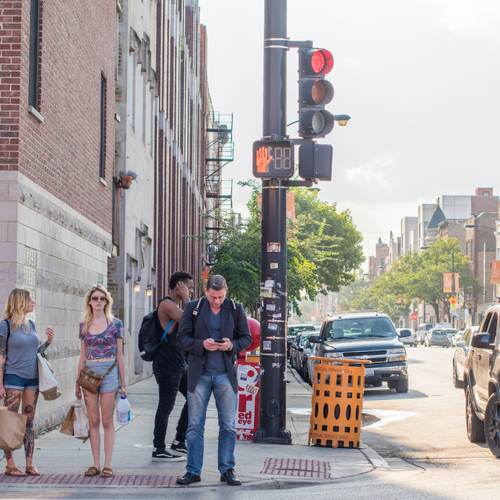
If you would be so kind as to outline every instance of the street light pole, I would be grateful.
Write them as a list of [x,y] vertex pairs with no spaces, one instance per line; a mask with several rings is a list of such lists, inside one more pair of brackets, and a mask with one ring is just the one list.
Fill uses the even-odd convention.
[[[253,441],[258,443],[291,444],[291,433],[286,430],[286,370],[287,268],[286,208],[287,188],[285,179],[273,178],[264,178],[262,182],[262,227],[261,250],[261,311],[259,429],[255,432]],[[288,48],[286,24],[287,4],[286,0],[265,0],[264,53],[264,81],[263,140],[277,141],[285,139],[287,123],[286,118],[286,57]]]

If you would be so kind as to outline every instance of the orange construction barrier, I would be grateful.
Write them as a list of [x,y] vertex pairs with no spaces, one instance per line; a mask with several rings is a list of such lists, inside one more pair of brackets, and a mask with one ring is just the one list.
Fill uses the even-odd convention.
[[364,391],[365,369],[364,365],[372,363],[367,360],[311,357],[310,359],[321,361],[314,366],[314,373],[312,406],[309,435],[309,444],[338,448],[359,448],[361,431],[363,395]]

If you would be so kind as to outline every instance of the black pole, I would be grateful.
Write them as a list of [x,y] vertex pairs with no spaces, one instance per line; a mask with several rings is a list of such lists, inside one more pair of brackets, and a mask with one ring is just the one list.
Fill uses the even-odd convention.
[[[282,179],[270,178],[262,181],[262,228],[261,251],[261,286],[263,290],[261,304],[260,379],[259,430],[255,433],[253,441],[258,443],[291,444],[291,433],[286,430],[286,361],[287,283],[286,279],[287,267],[286,210],[287,189]],[[264,89],[263,140],[283,140],[286,135],[286,57],[287,52],[286,33],[286,0],[265,0],[264,55]]]

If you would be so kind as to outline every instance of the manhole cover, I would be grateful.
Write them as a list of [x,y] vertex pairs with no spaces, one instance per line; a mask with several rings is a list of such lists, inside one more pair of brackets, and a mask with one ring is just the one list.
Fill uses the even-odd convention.
[[315,460],[274,458],[266,458],[264,466],[261,472],[263,474],[284,475],[289,476],[328,479],[330,471],[329,463]]

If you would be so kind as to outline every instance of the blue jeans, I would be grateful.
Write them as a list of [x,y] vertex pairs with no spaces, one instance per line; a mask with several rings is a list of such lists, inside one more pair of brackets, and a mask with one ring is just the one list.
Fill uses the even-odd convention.
[[187,434],[187,462],[186,471],[200,476],[203,463],[204,445],[204,430],[208,405],[212,391],[214,396],[218,413],[219,428],[218,447],[218,468],[221,473],[228,469],[233,469],[235,465],[234,453],[236,442],[235,420],[237,407],[237,396],[232,387],[227,374],[212,376],[202,374],[194,392],[188,392],[189,422]]

